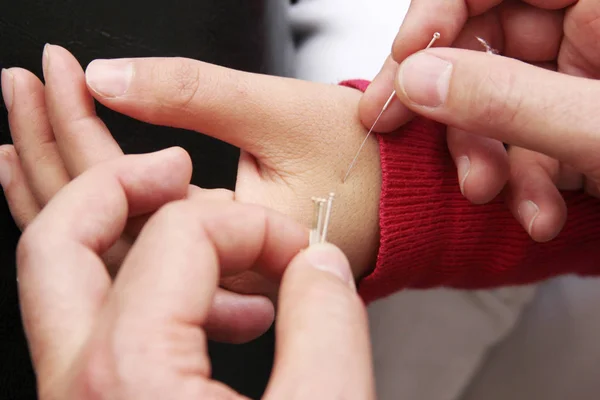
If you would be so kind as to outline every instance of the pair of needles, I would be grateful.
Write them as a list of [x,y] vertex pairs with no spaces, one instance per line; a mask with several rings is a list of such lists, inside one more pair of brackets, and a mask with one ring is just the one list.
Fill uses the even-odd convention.
[[334,197],[334,193],[330,193],[328,199],[313,197],[312,199],[314,206],[312,227],[310,231],[309,240],[309,246],[314,244],[326,242],[327,235]]
[[[381,111],[373,124],[367,134],[360,146],[354,158],[350,164],[347,170],[345,175],[342,180],[342,183],[345,183],[361,152],[376,125],[393,100],[396,95],[396,91],[394,90],[385,103]],[[435,32],[430,42],[425,48],[425,50],[430,48],[441,36],[439,32]]]

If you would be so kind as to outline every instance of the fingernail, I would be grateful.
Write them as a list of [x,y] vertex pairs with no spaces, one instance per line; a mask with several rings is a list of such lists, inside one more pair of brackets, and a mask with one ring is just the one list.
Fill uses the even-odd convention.
[[530,236],[532,235],[533,225],[540,211],[539,207],[533,202],[529,200],[526,200],[521,203],[518,208],[518,213],[521,219],[523,224],[526,228],[527,231]]
[[459,184],[461,192],[464,196],[464,185],[469,174],[470,170],[470,159],[466,156],[461,156],[456,159],[457,171],[459,179]]
[[326,243],[310,246],[304,253],[305,258],[313,268],[330,273],[340,279],[344,282],[352,286],[354,285],[354,281],[347,258],[337,247],[331,244]]
[[437,107],[441,105],[445,102],[447,97],[452,69],[452,64],[447,61],[435,56],[425,53],[419,53],[410,57],[402,63],[398,73],[398,83],[401,89],[408,98],[416,104],[428,107]]
[[10,113],[13,102],[14,90],[14,75],[10,71],[6,69],[2,69],[0,78],[1,82],[2,90],[2,94],[6,108]]
[[44,47],[43,49],[42,60],[42,66],[44,78],[46,79],[46,76],[50,58],[50,46],[47,42]]
[[12,178],[10,162],[9,159],[10,155],[4,151],[0,151],[0,184],[5,190],[10,184],[11,178]]
[[103,96],[112,98],[124,95],[128,90],[133,74],[133,66],[131,62],[123,60],[94,60],[88,66],[86,72],[86,79],[87,83],[94,91]]

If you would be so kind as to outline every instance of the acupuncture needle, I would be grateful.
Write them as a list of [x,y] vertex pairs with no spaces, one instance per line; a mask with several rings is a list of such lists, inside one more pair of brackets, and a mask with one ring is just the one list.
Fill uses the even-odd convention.
[[[375,121],[372,125],[366,136],[360,146],[354,158],[350,164],[344,177],[341,183],[345,183],[360,154],[367,141],[379,120],[387,109],[393,100],[396,95],[396,90],[394,90],[387,100]],[[430,42],[425,48],[425,50],[429,49],[441,36],[439,32],[435,32]]]

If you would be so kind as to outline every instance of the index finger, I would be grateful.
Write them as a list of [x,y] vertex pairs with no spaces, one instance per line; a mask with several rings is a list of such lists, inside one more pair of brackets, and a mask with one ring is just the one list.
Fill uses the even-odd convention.
[[[413,0],[393,43],[391,55],[385,62],[380,72],[373,80],[362,97],[360,103],[360,112],[361,120],[368,128],[374,123],[394,89],[394,77],[398,68],[398,64],[410,55],[426,47],[435,32],[440,33],[440,37],[436,42],[436,46],[450,46],[458,36],[469,16],[469,6],[465,0],[449,0],[445,1],[431,0]],[[386,132],[395,129],[412,118],[412,113],[400,102],[395,99],[377,123],[377,131]],[[483,0],[474,10],[482,10],[492,7],[503,0]]]
[[76,177],[95,164],[124,155],[118,144],[102,121],[96,114],[94,100],[87,89],[83,70],[75,57],[64,48],[47,44],[44,50],[44,75],[46,83],[45,95],[49,118],[53,128],[55,139],[65,166],[71,177]]

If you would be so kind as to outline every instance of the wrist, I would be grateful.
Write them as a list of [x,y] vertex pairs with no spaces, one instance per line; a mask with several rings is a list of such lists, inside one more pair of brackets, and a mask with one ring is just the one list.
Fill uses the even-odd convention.
[[[380,241],[379,209],[382,184],[382,176],[379,143],[376,135],[372,134],[365,143],[352,170],[344,183],[339,186],[339,194],[336,206],[337,211],[336,222],[332,242],[338,245],[346,254],[350,261],[355,278],[360,279],[372,272],[376,265]],[[358,113],[358,101],[361,96],[357,95],[356,102],[353,106],[352,118],[356,123],[357,128],[352,130],[340,151],[340,180],[346,173],[349,165],[357,153],[368,132],[360,121]],[[368,85],[368,81],[360,80],[344,81],[340,85],[363,92]]]

